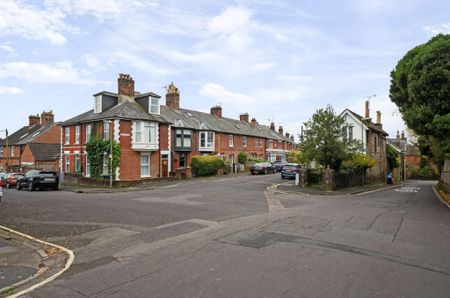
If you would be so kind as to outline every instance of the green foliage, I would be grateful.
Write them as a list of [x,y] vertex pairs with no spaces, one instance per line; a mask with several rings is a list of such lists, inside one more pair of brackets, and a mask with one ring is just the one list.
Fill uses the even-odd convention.
[[287,156],[287,161],[291,163],[306,164],[308,161],[302,153],[302,152],[298,150],[293,150],[295,151],[290,151]]
[[[90,141],[86,145],[86,149],[88,157],[90,164],[91,178],[99,178],[103,176],[103,160],[106,151],[106,156],[108,159],[108,165],[110,165],[111,160],[109,160],[111,141],[96,137],[91,137]],[[112,140],[113,153],[112,156],[112,172],[114,176],[116,169],[120,162],[120,157],[121,153],[120,146],[116,141]]]
[[375,160],[373,159],[369,156],[362,153],[353,153],[350,159],[346,160],[342,163],[342,167],[346,169],[360,170],[364,170],[373,167],[375,164]]
[[400,166],[399,154],[391,145],[387,144],[386,147],[386,151],[388,167],[391,172],[394,168],[396,168]]
[[342,138],[342,132],[345,121],[343,118],[336,115],[331,105],[329,105],[324,109],[320,109],[315,112],[310,120],[304,123],[305,128],[303,134],[301,137],[301,142],[299,146],[302,153],[302,158],[306,161],[311,161],[315,160],[323,166],[330,166],[330,168],[337,170],[340,168],[342,161],[347,159],[349,154],[350,154],[359,148],[358,143]]
[[442,151],[448,156],[450,152],[450,48],[450,35],[439,34],[426,43],[418,46],[409,51],[398,63],[396,67],[391,73],[390,99],[398,106],[404,120],[409,128],[413,129],[419,136],[425,136],[434,139],[436,152]]
[[226,165],[223,159],[217,156],[193,156],[192,159],[191,165],[193,173],[197,176],[209,176],[217,174],[218,170]]
[[247,161],[247,154],[244,152],[239,152],[238,157],[238,163],[240,164],[244,164],[244,166]]

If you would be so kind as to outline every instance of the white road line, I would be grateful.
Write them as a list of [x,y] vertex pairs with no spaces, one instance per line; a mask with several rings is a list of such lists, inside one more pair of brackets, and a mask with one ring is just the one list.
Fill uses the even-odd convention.
[[17,231],[4,226],[0,225],[0,229],[10,232],[33,241],[59,249],[66,253],[69,257],[63,269],[51,276],[41,282],[19,292],[12,295],[8,296],[8,298],[16,298],[34,290],[54,280],[66,271],[70,267],[74,260],[74,253],[70,250],[64,247],[44,241],[23,233]]

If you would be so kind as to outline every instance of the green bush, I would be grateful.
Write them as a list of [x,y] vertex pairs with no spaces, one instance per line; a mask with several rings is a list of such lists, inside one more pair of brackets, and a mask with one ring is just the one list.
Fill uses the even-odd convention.
[[196,176],[211,176],[217,174],[218,170],[226,165],[223,159],[217,156],[193,156],[192,159],[191,165],[193,174]]
[[241,164],[245,164],[247,160],[247,154],[243,152],[239,152],[238,157],[238,163]]

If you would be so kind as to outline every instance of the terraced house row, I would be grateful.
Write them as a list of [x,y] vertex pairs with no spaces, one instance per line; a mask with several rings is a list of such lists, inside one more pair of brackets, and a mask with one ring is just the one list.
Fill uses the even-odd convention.
[[[115,174],[116,181],[132,181],[170,176],[170,172],[190,166],[192,155],[218,155],[232,163],[237,162],[238,152],[245,152],[249,157],[270,160],[285,160],[288,152],[294,149],[294,138],[289,133],[284,134],[281,125],[277,131],[273,122],[270,126],[260,125],[254,118],[250,120],[247,113],[240,115],[240,120],[230,119],[222,116],[222,109],[219,105],[212,107],[210,113],[206,113],[180,108],[180,92],[172,82],[167,88],[166,105],[160,105],[161,97],[153,92],[143,93],[135,92],[135,82],[128,74],[120,74],[118,80],[118,94],[104,91],[94,94],[94,109],[63,122],[61,131],[62,145],[62,172],[67,173],[76,173],[90,177],[90,166],[86,151],[86,144],[93,134],[109,139],[113,139],[120,144],[121,152],[120,164]],[[109,173],[109,165],[105,151],[104,174]]]

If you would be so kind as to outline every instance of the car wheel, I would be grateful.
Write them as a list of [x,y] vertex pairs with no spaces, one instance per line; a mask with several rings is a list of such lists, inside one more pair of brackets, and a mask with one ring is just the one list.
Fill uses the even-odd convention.
[[33,183],[31,182],[29,182],[28,187],[28,191],[33,191],[34,190]]
[[17,190],[21,190],[22,188],[19,181],[18,183],[17,181],[16,188]]
[[268,172],[266,168],[264,171],[264,174],[267,174]]
[[55,186],[54,187],[53,185],[52,190],[57,191],[58,189],[58,185]]

